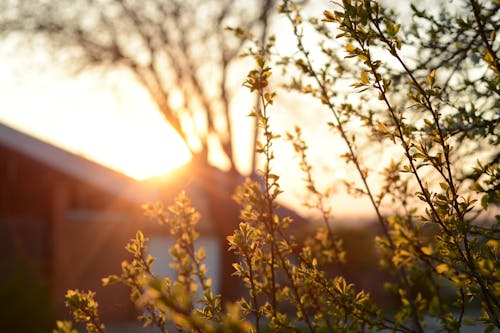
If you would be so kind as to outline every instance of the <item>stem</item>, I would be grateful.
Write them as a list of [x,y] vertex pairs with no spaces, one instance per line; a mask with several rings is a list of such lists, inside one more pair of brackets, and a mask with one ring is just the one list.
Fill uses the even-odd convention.
[[312,175],[312,167],[309,163],[307,153],[307,146],[305,142],[302,138],[300,128],[297,127],[295,133],[296,131],[296,138],[292,141],[300,147],[299,152],[300,157],[301,161],[301,167],[306,176],[305,180],[308,187],[312,193],[316,198],[315,208],[321,213],[323,223],[327,231],[329,237],[332,243],[332,246],[335,245],[335,238],[332,229],[330,225],[330,212],[325,203],[326,195],[317,190],[316,183]]
[[[440,173],[448,185],[452,194],[452,205],[461,224],[464,224],[464,215],[461,211],[458,204],[458,196],[453,179],[450,157],[450,149],[446,142],[445,136],[441,128],[439,120],[439,113],[434,109],[429,96],[401,58],[393,44],[384,34],[381,29],[377,19],[370,18],[370,19],[384,43],[388,46],[392,55],[396,58],[424,98],[426,108],[432,115],[436,128],[445,159],[445,165],[447,176],[442,173],[438,168],[436,168]],[[429,195],[425,189],[415,166],[409,150],[410,148],[404,139],[401,125],[386,96],[375,69],[369,58],[370,67],[375,77],[376,82],[375,86],[382,95],[385,103],[388,107],[398,131],[397,135],[401,141],[403,146],[412,171],[421,189],[427,204],[431,209],[435,218],[446,233],[451,237],[455,238],[449,228],[446,226],[437,212]],[[454,242],[457,251],[461,257],[463,262],[470,270],[472,275],[478,284],[491,317],[499,328],[500,326],[500,321],[497,317],[493,304],[491,302],[495,303],[496,309],[500,306],[498,300],[491,293],[477,270],[468,242],[467,231],[463,231],[462,235],[465,252],[460,248],[458,242]],[[364,52],[364,44],[360,42]]]
[[[367,181],[367,176],[363,171],[354,149],[353,145],[349,139],[341,121],[340,116],[331,102],[327,91],[326,87],[318,77],[317,73],[313,68],[309,55],[302,42],[302,38],[298,31],[297,27],[294,23],[293,19],[288,12],[287,16],[292,24],[294,33],[297,39],[297,45],[302,54],[304,55],[309,71],[320,88],[323,99],[332,113],[337,123],[337,127],[341,136],[348,148],[351,159],[355,166],[357,171],[361,178],[364,187],[377,216],[378,221],[382,228],[385,236],[389,242],[392,251],[396,251],[396,247],[388,229],[385,219],[380,211],[379,206],[376,202],[375,198]],[[418,313],[412,298],[410,296],[408,300],[412,310],[414,321],[418,332],[424,332],[418,317]],[[406,271],[404,268],[400,268],[398,272],[405,286],[406,291],[409,297],[410,295],[410,287]]]
[[495,51],[494,51],[492,46],[489,41],[484,28],[483,23],[480,16],[480,6],[478,2],[474,0],[471,0],[470,2],[472,6],[474,15],[477,25],[478,30],[482,40],[487,50],[493,58],[493,64],[495,67],[497,72],[500,74],[500,62]]
[[[425,102],[424,106],[431,114],[434,120],[439,139],[439,144],[441,145],[445,159],[445,165],[448,175],[446,176],[436,167],[450,188],[453,198],[452,206],[461,224],[464,224],[464,214],[462,213],[458,204],[458,195],[454,184],[450,159],[450,149],[446,142],[439,120],[439,113],[434,108],[430,100],[424,89],[406,65],[406,63],[402,60],[392,42],[387,39],[380,27],[378,19],[369,18],[376,28],[379,35],[389,48],[392,55],[396,58],[424,98]],[[454,235],[441,219],[429,195],[425,189],[415,166],[408,145],[405,141],[400,123],[386,96],[375,69],[369,58],[370,67],[375,77],[376,83],[376,87],[382,95],[387,106],[390,112],[398,131],[398,136],[402,143],[413,174],[414,174],[425,198],[426,202],[432,211],[439,224],[450,237]],[[471,254],[466,231],[462,235],[465,253],[460,247],[457,241],[454,246],[465,264],[469,267],[471,274],[479,285],[491,317],[494,318],[496,325],[500,327],[500,320],[496,319],[497,315],[492,303],[491,302],[495,303],[496,308],[499,308],[499,303],[495,296],[491,294],[477,270],[474,259]],[[360,44],[364,50],[364,46],[360,41]]]
[[248,254],[249,253],[245,253],[245,257],[249,271],[249,278],[251,287],[252,295],[251,295],[253,311],[256,317],[256,333],[260,333],[260,320],[261,316],[258,304],[257,297],[256,289],[254,279],[254,273],[252,265],[251,259]]
[[316,332],[308,316],[303,303],[297,286],[283,255],[278,247],[278,241],[276,237],[276,232],[279,231],[279,226],[275,225],[274,220],[274,209],[276,196],[273,192],[277,185],[271,176],[271,163],[274,158],[272,147],[273,134],[270,130],[269,123],[269,119],[267,115],[267,107],[269,104],[264,95],[264,88],[258,88],[258,95],[261,109],[256,112],[258,118],[258,122],[262,124],[264,132],[265,142],[264,148],[265,160],[264,174],[265,184],[265,197],[267,204],[267,210],[268,218],[265,226],[270,236],[271,258],[272,300],[273,317],[277,317],[276,284],[276,279],[274,269],[276,261],[279,260],[283,269],[287,276],[292,288],[293,294],[299,310],[302,314],[308,328],[312,332]]
[[[277,318],[277,303],[276,299],[277,291],[275,271],[275,260],[276,262],[275,245],[276,241],[275,236],[275,231],[273,219],[274,213],[274,202],[272,198],[271,191],[273,186],[270,183],[271,166],[270,166],[273,156],[271,149],[272,144],[271,139],[272,134],[269,129],[268,119],[266,114],[267,108],[267,103],[264,96],[263,88],[258,88],[258,96],[261,106],[260,110],[256,110],[257,123],[262,125],[264,129],[264,136],[266,140],[264,147],[265,161],[264,173],[265,185],[265,197],[267,204],[267,212],[269,216],[264,223],[271,238],[271,242],[270,246],[271,250],[271,261],[270,265],[271,281],[271,302],[273,317]],[[261,76],[261,80],[265,80],[265,78]]]

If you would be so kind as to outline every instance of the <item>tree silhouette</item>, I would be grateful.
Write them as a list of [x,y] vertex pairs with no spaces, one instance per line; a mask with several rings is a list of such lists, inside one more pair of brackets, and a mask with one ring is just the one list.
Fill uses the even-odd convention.
[[274,4],[274,0],[260,0],[244,3],[233,0],[215,1],[208,0],[192,1],[128,1],[124,0],[102,1],[88,0],[51,2],[47,1],[22,0],[0,4],[0,32],[5,36],[19,31],[26,37],[43,36],[54,54],[64,54],[67,62],[73,69],[82,70],[98,67],[110,70],[119,68],[129,70],[148,92],[160,112],[187,144],[192,153],[199,155],[206,159],[210,150],[221,149],[229,161],[231,170],[236,169],[232,143],[233,131],[231,120],[231,110],[235,87],[229,83],[231,67],[239,57],[244,42],[226,28],[235,26],[259,33],[266,36],[269,16]]

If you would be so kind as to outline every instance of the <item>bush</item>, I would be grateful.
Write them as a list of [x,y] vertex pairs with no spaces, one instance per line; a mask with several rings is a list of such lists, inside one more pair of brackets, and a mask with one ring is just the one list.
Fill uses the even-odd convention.
[[[235,273],[245,284],[246,292],[238,303],[222,305],[220,295],[214,295],[203,262],[206,253],[194,250],[198,214],[184,195],[180,195],[175,204],[167,209],[160,205],[146,205],[147,214],[165,224],[178,241],[170,250],[178,276],[174,279],[155,276],[151,271],[152,258],[147,253],[144,237],[140,231],[126,247],[134,258],[122,265],[122,274],[104,279],[105,284],[120,282],[131,287],[131,300],[145,311],[139,318],[146,325],[155,325],[165,332],[167,322],[172,322],[183,331],[312,331],[351,332],[371,330],[387,330],[401,332],[423,332],[431,320],[437,321],[441,330],[457,332],[465,325],[484,325],[488,331],[500,328],[499,218],[487,218],[497,210],[499,201],[499,173],[497,152],[500,69],[496,32],[499,26],[498,2],[480,3],[474,0],[461,3],[454,12],[446,8],[436,14],[413,7],[414,24],[407,28],[397,24],[391,12],[383,9],[376,1],[348,0],[333,4],[333,10],[326,10],[323,17],[306,20],[293,2],[284,0],[279,7],[279,12],[290,20],[298,48],[291,56],[277,57],[274,51],[274,37],[262,46],[256,41],[246,54],[255,58],[256,68],[249,72],[245,85],[259,97],[259,105],[251,114],[257,119],[261,135],[257,148],[263,159],[262,182],[247,180],[234,196],[241,207],[240,225],[228,239],[229,249],[240,257],[234,264]],[[384,287],[400,301],[396,310],[388,310],[377,305],[370,295],[334,272],[331,267],[346,260],[342,240],[332,227],[327,206],[328,194],[319,190],[308,159],[308,147],[299,128],[287,135],[298,154],[310,197],[308,205],[319,210],[323,224],[312,238],[303,242],[295,239],[289,231],[292,219],[276,215],[280,193],[279,176],[273,173],[273,143],[280,138],[270,127],[270,110],[277,96],[270,84],[271,69],[282,65],[286,73],[282,79],[287,87],[319,100],[332,117],[329,125],[344,141],[347,151],[343,156],[358,174],[360,182],[346,181],[347,191],[369,197],[383,233],[376,240],[382,267],[394,276]],[[92,294],[69,291],[67,302],[79,321],[85,321],[90,332],[103,330]],[[361,140],[399,147],[399,153],[381,170],[367,167],[365,154],[374,152],[362,150]],[[314,31],[319,46],[317,50],[305,46],[306,31]],[[340,97],[348,83],[358,99]],[[58,330],[68,332],[71,324],[58,322]],[[478,162],[473,170],[466,164],[472,160]],[[196,291],[196,285],[201,286],[202,296]],[[345,55],[338,51],[340,44]]]

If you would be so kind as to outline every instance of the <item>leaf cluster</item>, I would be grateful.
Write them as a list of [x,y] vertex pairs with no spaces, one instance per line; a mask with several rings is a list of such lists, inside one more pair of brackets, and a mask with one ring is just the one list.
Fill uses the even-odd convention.
[[[233,263],[235,275],[243,281],[246,290],[237,303],[222,305],[220,295],[213,295],[204,262],[204,250],[195,251],[194,242],[199,236],[195,227],[200,217],[184,194],[179,195],[175,205],[164,209],[162,204],[145,206],[147,214],[166,226],[177,242],[171,249],[172,266],[178,274],[177,279],[154,276],[150,268],[154,259],[147,254],[145,238],[140,231],[126,247],[135,259],[122,263],[122,275],[108,278],[105,282],[119,281],[130,287],[132,301],[147,311],[142,319],[146,325],[154,324],[166,331],[166,322],[172,322],[182,331],[230,331],[357,332],[381,330],[396,332],[423,332],[431,329],[430,318],[439,324],[439,331],[458,332],[466,325],[484,325],[486,332],[500,328],[499,219],[479,219],[499,209],[499,167],[494,155],[486,154],[486,163],[478,162],[470,175],[463,164],[473,140],[486,150],[496,149],[498,125],[498,97],[499,82],[496,1],[485,5],[473,0],[464,1],[462,5],[470,10],[467,18],[444,13],[441,21],[414,6],[413,20],[428,22],[421,28],[412,26],[409,31],[376,1],[348,0],[333,4],[335,10],[325,10],[322,18],[305,19],[298,4],[284,0],[277,10],[290,21],[297,48],[292,56],[276,57],[274,39],[254,42],[247,54],[255,59],[255,69],[250,71],[244,85],[257,96],[258,103],[251,113],[260,129],[257,150],[263,160],[259,179],[246,181],[237,191],[235,199],[241,207],[239,226],[228,239],[229,247],[240,259]],[[317,100],[332,117],[328,124],[346,144],[344,159],[358,174],[359,182],[348,186],[346,190],[369,198],[382,233],[376,240],[381,266],[393,275],[393,280],[384,281],[387,292],[398,299],[399,307],[389,310],[376,304],[370,295],[330,269],[346,259],[341,239],[335,235],[329,203],[331,193],[320,189],[308,159],[308,146],[299,127],[286,135],[296,152],[310,198],[307,205],[320,213],[322,224],[309,239],[297,239],[293,219],[279,215],[280,177],[274,171],[275,156],[274,143],[281,138],[270,126],[271,111],[278,96],[271,86],[272,69],[279,66],[288,69],[285,86]],[[370,140],[380,140],[400,152],[380,171],[368,165],[351,127],[352,122],[361,123]],[[477,71],[456,57],[460,55],[479,55],[477,62],[484,71],[477,85],[471,84],[462,73]],[[91,307],[90,316],[75,312],[76,320],[84,320],[97,327],[93,302],[75,302],[73,293],[70,305],[83,311]],[[318,50],[327,61],[318,62],[304,41],[306,24],[317,34]],[[339,101],[338,86],[351,79],[351,88],[362,102]],[[475,50],[462,49],[451,58],[446,42],[467,42],[471,37]],[[434,58],[428,61],[409,58],[404,48],[416,45]],[[465,118],[478,128],[489,122],[491,128],[476,131],[468,125],[463,128]],[[343,54],[332,50],[333,43],[340,43]],[[461,74],[445,63],[454,60]],[[380,187],[372,180],[378,172]],[[92,294],[81,294],[80,299],[90,299]],[[442,61],[443,66],[430,68],[437,61]],[[424,32],[428,38],[413,38]],[[466,110],[475,110],[466,117]]]

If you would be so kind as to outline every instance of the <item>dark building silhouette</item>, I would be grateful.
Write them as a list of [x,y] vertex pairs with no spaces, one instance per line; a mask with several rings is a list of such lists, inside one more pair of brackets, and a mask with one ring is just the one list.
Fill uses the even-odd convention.
[[77,155],[73,154],[4,125],[0,123],[0,264],[5,271],[20,265],[33,282],[41,281],[48,287],[56,309],[57,318],[68,317],[63,302],[66,289],[93,290],[97,292],[102,317],[104,321],[129,321],[135,318],[136,310],[130,303],[127,289],[122,286],[101,287],[101,278],[120,271],[120,263],[129,256],[123,247],[140,228],[151,241],[151,252],[160,258],[156,268],[162,273],[168,273],[168,255],[165,244],[169,243],[168,230],[145,218],[141,208],[142,204],[159,200],[171,205],[176,194],[184,188],[203,217],[198,226],[201,232],[200,243],[208,248],[209,272],[216,284],[219,280],[219,239],[215,234],[211,206],[214,202],[210,195],[224,179],[224,173],[215,168],[190,164],[184,166],[166,176],[143,182],[138,181]]

